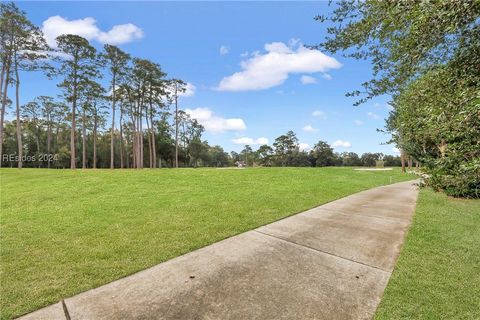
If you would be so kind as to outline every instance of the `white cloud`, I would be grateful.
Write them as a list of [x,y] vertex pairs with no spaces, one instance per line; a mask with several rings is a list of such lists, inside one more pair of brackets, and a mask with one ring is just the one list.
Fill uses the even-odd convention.
[[307,151],[311,150],[311,146],[309,144],[305,143],[299,143],[299,150],[302,151]]
[[143,32],[140,28],[133,24],[129,23],[128,24],[118,25],[113,26],[108,32],[100,32],[98,36],[98,40],[103,43],[107,43],[109,44],[116,45],[130,42],[135,39],[139,39],[143,37]]
[[220,55],[225,55],[229,53],[230,48],[228,46],[222,45],[221,44],[219,51]]
[[323,78],[326,80],[331,80],[333,79],[331,75],[327,73],[323,73],[322,75],[322,79]]
[[392,151],[397,154],[400,154],[400,150],[398,148],[394,147],[392,147]]
[[316,110],[312,112],[312,116],[317,117],[319,117],[325,119],[326,117],[326,113],[324,111],[318,110]]
[[335,148],[349,148],[351,147],[351,143],[349,141],[337,140],[331,145]]
[[247,51],[244,52],[239,55],[242,57],[247,57],[249,54],[249,52]]
[[361,120],[355,120],[354,123],[358,126],[360,126],[364,124],[365,123]]
[[232,139],[233,143],[240,145],[261,145],[268,144],[269,142],[268,138],[262,137],[255,139],[248,137],[239,137],[241,138]]
[[73,34],[81,36],[89,40],[95,40],[99,42],[115,45],[126,43],[143,37],[143,30],[137,26],[130,23],[114,26],[107,32],[100,30],[96,23],[95,19],[91,17],[87,17],[83,19],[69,20],[57,15],[58,16],[52,16],[43,22],[42,27],[42,31],[47,42],[51,47],[56,47],[56,43],[55,38],[63,34]]
[[303,75],[300,80],[302,84],[313,84],[317,83],[317,81],[314,77],[306,75]]
[[371,118],[375,120],[381,119],[382,118],[378,115],[372,112],[367,112],[367,115]]
[[242,118],[223,118],[214,114],[209,108],[197,108],[195,109],[186,109],[185,112],[190,115],[190,117],[197,120],[201,124],[205,127],[205,130],[214,133],[219,133],[227,131],[239,131],[247,129],[245,123]]
[[242,71],[237,72],[229,76],[223,78],[218,85],[217,89],[221,91],[240,91],[259,90],[266,89],[280,85],[286,81],[290,74],[303,73],[310,73],[325,72],[331,69],[336,69],[342,66],[335,58],[326,55],[320,51],[307,48],[300,44],[296,40],[290,42],[290,47],[282,42],[274,42],[265,44],[264,48],[267,53],[253,53],[251,57],[241,62]]
[[302,129],[303,131],[311,133],[316,132],[319,130],[315,128],[310,125],[305,125]]

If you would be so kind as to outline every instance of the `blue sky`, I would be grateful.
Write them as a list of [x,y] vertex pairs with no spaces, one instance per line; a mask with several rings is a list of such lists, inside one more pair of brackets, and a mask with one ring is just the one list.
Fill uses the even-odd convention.
[[[290,130],[295,131],[303,147],[312,146],[320,139],[336,145],[335,151],[372,152],[395,153],[390,145],[381,145],[389,138],[375,130],[383,127],[384,119],[388,114],[387,97],[378,98],[359,107],[353,107],[354,99],[345,97],[346,92],[360,88],[360,84],[372,76],[369,61],[360,61],[305,49],[302,45],[316,44],[326,37],[326,26],[314,21],[314,16],[331,10],[327,2],[19,2],[18,4],[35,24],[44,28],[51,37],[62,30],[86,35],[94,46],[100,49],[104,42],[116,44],[131,55],[149,59],[160,64],[169,77],[181,78],[196,87],[191,94],[181,98],[180,107],[186,109],[203,121],[207,129],[204,137],[211,144],[219,144],[229,151],[242,149],[245,142],[257,147],[254,143],[273,142],[276,137]],[[37,95],[54,95],[58,93],[57,80],[49,81],[41,74],[24,75],[22,102],[30,101]]]

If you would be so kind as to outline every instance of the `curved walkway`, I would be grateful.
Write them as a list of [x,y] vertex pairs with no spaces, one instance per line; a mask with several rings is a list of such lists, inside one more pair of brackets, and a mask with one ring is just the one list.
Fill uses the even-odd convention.
[[22,319],[371,319],[386,286],[413,215],[418,191],[412,182],[403,182],[361,192],[216,243],[95,289],[77,295],[55,304],[22,317]]

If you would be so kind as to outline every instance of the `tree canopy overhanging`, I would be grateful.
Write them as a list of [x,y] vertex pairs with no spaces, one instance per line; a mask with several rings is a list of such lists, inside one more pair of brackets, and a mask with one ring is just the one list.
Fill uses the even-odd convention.
[[347,57],[371,60],[374,77],[362,84],[363,90],[356,90],[346,94],[358,98],[355,104],[359,105],[376,96],[387,94],[391,95],[393,110],[387,120],[386,129],[405,157],[412,157],[421,163],[428,176],[426,182],[437,190],[445,190],[449,195],[479,198],[480,192],[480,2],[475,0],[455,1],[366,1],[345,0],[334,3],[335,8],[329,16],[316,16],[317,21],[332,23],[327,29],[329,36],[321,43],[315,46],[332,53],[341,52]]

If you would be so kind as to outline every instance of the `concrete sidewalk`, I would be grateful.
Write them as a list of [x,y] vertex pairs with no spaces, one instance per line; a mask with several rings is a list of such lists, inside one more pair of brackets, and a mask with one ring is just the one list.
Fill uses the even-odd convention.
[[27,315],[20,319],[242,319],[371,319],[386,286],[413,215],[418,192],[411,182],[403,182],[358,193],[242,234],[227,239],[92,290],[77,295],[58,303]]

